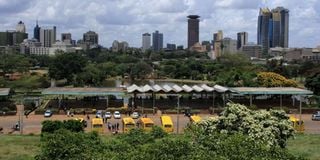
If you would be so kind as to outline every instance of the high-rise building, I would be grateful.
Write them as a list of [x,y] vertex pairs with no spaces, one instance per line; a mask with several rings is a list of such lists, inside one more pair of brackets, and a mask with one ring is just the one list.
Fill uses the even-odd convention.
[[283,47],[287,48],[288,47],[289,21],[289,10],[282,7],[277,7],[271,11],[267,8],[260,8],[258,19],[257,39],[257,43],[262,46],[262,52],[265,56],[268,52],[269,48],[278,47]]
[[248,42],[248,33],[246,32],[240,32],[238,33],[237,34],[237,49],[240,50],[242,46],[246,45]]
[[40,41],[43,47],[51,47],[53,43],[54,44],[56,41],[56,28],[54,25],[53,28],[41,28],[40,31]]
[[66,42],[71,43],[72,39],[71,33],[61,33],[61,40],[62,42]]
[[151,34],[147,33],[143,33],[145,34],[142,34],[142,50],[143,52],[151,48]]
[[152,45],[153,51],[157,51],[157,52],[161,50],[162,48],[163,50],[163,34],[161,33],[158,32],[160,31],[155,31],[152,35],[153,42]]
[[100,44],[98,42],[98,34],[93,31],[89,31],[83,34],[83,39],[84,43],[86,43],[90,45],[96,45]]
[[16,27],[16,32],[26,33],[24,32],[26,32],[26,28],[23,22],[21,21],[19,21]]
[[229,38],[228,39],[227,37],[223,39],[222,42],[222,48],[223,54],[229,53],[227,54],[233,54],[237,52],[237,40],[236,40]]
[[217,57],[221,56],[222,52],[222,46],[223,32],[224,31],[220,30],[216,33],[214,33],[214,37],[213,35],[214,41],[213,46],[215,54],[215,57]]
[[0,46],[9,46],[18,45],[23,42],[23,40],[28,38],[28,34],[26,33],[21,32],[17,32],[14,30],[10,30],[5,32],[0,32]]
[[127,48],[128,50],[129,45],[126,41],[120,42],[116,40],[114,40],[112,44],[112,51],[115,52],[120,52],[118,51],[126,52]]
[[272,32],[273,37],[272,38],[272,47],[279,47],[288,48],[288,40],[289,34],[288,36],[289,30],[289,10],[282,7],[278,7],[272,10]]
[[38,25],[38,19],[36,22],[36,26],[34,28],[34,37],[32,38],[38,39],[36,40],[40,41],[40,29],[41,29]]
[[188,48],[192,47],[195,43],[199,42],[199,19],[197,19],[201,16],[195,15],[189,15],[188,17],[187,15],[188,21]]

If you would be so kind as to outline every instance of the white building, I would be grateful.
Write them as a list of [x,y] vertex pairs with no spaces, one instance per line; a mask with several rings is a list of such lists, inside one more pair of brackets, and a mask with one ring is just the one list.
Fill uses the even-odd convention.
[[35,39],[25,39],[20,45],[20,53],[23,54],[30,54],[30,48],[33,47],[41,47],[41,43],[37,41],[39,40]]
[[112,50],[113,52],[117,52],[121,51],[124,52],[128,49],[129,45],[126,41],[120,42],[116,40],[114,42],[113,40],[112,46]]
[[142,34],[142,51],[144,52],[149,49],[151,48],[151,34],[147,33],[143,33],[145,34]]
[[62,42],[58,41],[51,46],[53,47],[30,47],[30,54],[45,55],[43,54],[52,56],[54,55],[58,52],[68,53],[72,53],[77,52],[75,51],[80,49],[76,47],[72,47],[72,45],[71,44],[67,42]]
[[26,33],[24,32],[26,32],[26,28],[24,23],[21,21],[17,24],[16,28],[16,32]]

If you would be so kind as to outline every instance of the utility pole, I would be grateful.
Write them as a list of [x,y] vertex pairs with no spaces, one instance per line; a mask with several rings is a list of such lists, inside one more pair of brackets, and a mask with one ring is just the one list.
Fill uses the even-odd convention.
[[179,134],[179,119],[180,105],[180,95],[178,95],[177,98],[177,134]]

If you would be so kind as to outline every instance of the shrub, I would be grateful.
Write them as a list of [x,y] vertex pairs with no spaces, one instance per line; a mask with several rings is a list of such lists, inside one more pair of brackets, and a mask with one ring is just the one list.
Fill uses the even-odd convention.
[[157,126],[153,126],[153,127],[150,133],[153,138],[155,139],[162,138],[167,136],[167,134],[161,127]]
[[41,133],[53,133],[58,130],[63,129],[70,130],[68,131],[75,132],[82,132],[84,131],[84,127],[82,123],[81,122],[77,120],[73,120],[61,121],[56,120],[54,121],[47,120],[42,122],[42,126]]

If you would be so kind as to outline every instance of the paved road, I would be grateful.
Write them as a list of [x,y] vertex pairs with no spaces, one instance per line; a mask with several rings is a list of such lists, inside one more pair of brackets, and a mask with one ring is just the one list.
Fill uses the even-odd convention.
[[[27,119],[24,115],[23,120],[23,134],[28,134],[32,133],[36,134],[40,134],[41,130],[41,122],[45,120],[64,120],[71,119],[75,117],[81,117],[86,119],[86,116],[80,115],[76,115],[73,117],[68,117],[65,115],[53,115],[52,117],[48,118],[44,118],[43,115],[29,115]],[[320,121],[312,121],[311,119],[311,115],[309,114],[305,114],[301,116],[305,123],[305,127],[306,133],[320,134]],[[1,116],[0,119],[0,126],[4,128],[4,133],[8,133],[13,130],[11,129],[19,119],[19,116]],[[182,115],[179,115],[179,133],[183,132],[184,127],[189,123],[189,118]],[[158,115],[148,115],[148,117],[152,119],[155,123],[155,124],[160,126],[161,125],[160,118]],[[170,115],[172,119],[174,124],[175,132],[177,132],[177,115]],[[113,119],[107,120],[113,124],[118,123],[120,124],[120,130],[122,127],[121,120],[119,119],[115,119],[111,118]],[[111,134],[111,133],[107,128],[105,124],[105,133],[107,134]],[[89,122],[88,124],[88,128],[87,126],[86,131],[91,131],[91,126]],[[206,115],[202,114],[204,115],[199,115],[203,118],[213,115]],[[90,115],[90,119],[94,118],[94,115]],[[19,134],[19,132],[12,132],[15,134]],[[299,115],[294,115],[298,118],[299,118]],[[124,115],[122,115],[122,117],[127,117]]]

